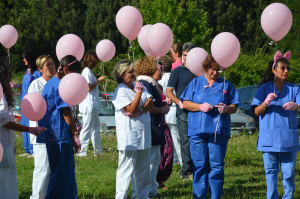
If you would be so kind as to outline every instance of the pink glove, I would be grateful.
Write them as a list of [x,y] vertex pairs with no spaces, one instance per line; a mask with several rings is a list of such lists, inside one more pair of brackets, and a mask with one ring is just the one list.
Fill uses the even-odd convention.
[[212,110],[213,108],[210,104],[206,103],[204,103],[200,105],[200,111],[204,112],[208,112]]
[[284,104],[283,107],[285,110],[295,110],[299,107],[298,106],[295,102],[288,102]]
[[138,111],[134,113],[133,114],[125,110],[124,114],[129,117],[139,117],[140,115],[140,111]]
[[220,105],[215,105],[215,107],[217,107],[219,112],[222,114],[226,113],[228,109],[227,105],[222,103],[218,104]]
[[14,82],[10,82],[11,89],[12,88],[19,88],[20,89],[21,88],[20,85]]
[[36,136],[38,136],[38,135],[48,129],[44,127],[29,127],[29,131],[28,132]]
[[183,105],[181,101],[178,103],[178,106],[181,108],[179,109],[183,109]]
[[170,109],[170,107],[168,106],[163,106],[162,109],[162,114],[164,115],[168,114],[168,113]]
[[73,146],[75,150],[76,155],[77,154],[81,151],[81,147],[80,140],[77,135],[77,131],[73,137],[72,135],[72,140]]
[[144,88],[144,87],[140,82],[136,81],[135,84],[135,88],[136,92],[143,92]]
[[82,128],[82,127],[80,122],[77,118],[74,122],[76,130],[76,131],[80,131]]
[[278,96],[276,94],[272,93],[268,94],[268,95],[264,102],[268,105],[270,104],[272,100],[273,100]]

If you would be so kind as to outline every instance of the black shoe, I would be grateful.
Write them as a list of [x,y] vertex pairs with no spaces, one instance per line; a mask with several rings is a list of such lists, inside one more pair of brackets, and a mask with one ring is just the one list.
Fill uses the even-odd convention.
[[154,198],[152,199],[157,198],[166,198],[163,194],[159,193],[158,193],[154,196],[149,198]]

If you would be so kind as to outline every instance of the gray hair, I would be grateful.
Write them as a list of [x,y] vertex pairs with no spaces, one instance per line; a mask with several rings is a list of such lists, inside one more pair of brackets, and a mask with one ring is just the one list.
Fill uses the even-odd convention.
[[184,52],[188,52],[192,49],[196,47],[196,45],[190,42],[188,42],[184,44],[183,47],[182,51]]
[[128,68],[130,70],[134,68],[134,66],[132,62],[129,60],[126,59],[122,60],[118,62],[117,63],[114,68],[113,73],[112,71],[112,75],[117,82],[119,84],[123,82],[123,79],[121,77],[125,72]]

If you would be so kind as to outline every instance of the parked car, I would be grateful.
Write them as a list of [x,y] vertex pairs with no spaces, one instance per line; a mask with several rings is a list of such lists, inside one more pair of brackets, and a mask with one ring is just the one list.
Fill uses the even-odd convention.
[[13,109],[13,114],[16,122],[20,124],[21,122],[21,97],[20,93],[14,93],[14,95],[13,96],[15,101]]
[[243,113],[242,113],[240,109],[237,109],[237,112],[233,114],[230,115],[231,119],[231,136],[236,135],[238,135],[243,132],[249,135],[250,134],[255,133],[257,128],[256,129],[255,121],[252,117]]
[[[239,95],[241,103],[241,105],[239,108],[241,112],[246,114],[254,118],[255,122],[257,128],[259,128],[259,116],[256,116],[254,111],[251,108],[251,104],[254,97],[258,89],[258,85],[254,85],[252,86],[242,87],[237,89],[237,91]],[[300,127],[300,113],[297,113],[297,123],[299,129]],[[294,84],[296,85],[300,87],[300,84]]]

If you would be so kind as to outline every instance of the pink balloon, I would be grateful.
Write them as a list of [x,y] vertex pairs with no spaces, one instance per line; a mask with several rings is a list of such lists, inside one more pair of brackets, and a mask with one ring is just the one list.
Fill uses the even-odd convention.
[[81,75],[77,73],[70,73],[63,77],[59,85],[59,93],[63,101],[70,105],[77,105],[83,101],[86,97],[89,91],[89,87],[87,82],[85,78]]
[[155,56],[150,54],[145,51],[143,52],[148,56],[155,57]]
[[190,71],[194,74],[198,76],[201,76],[205,74],[206,73],[202,71],[203,67],[202,65],[206,58],[208,54],[204,49],[197,47],[190,50],[187,55],[186,62],[187,65]]
[[45,99],[39,94],[37,93],[30,93],[26,95],[25,95],[21,102],[21,110],[25,117],[30,120],[33,121],[37,121],[43,118],[46,112],[47,107]]
[[211,49],[212,55],[217,63],[224,68],[228,68],[229,67],[235,62],[239,55],[240,51],[240,45],[239,41],[235,35],[231,33],[227,32],[223,32],[219,34],[213,39],[211,46]]
[[9,25],[5,25],[0,28],[0,41],[2,45],[8,49],[12,47],[16,42],[18,38],[18,33],[17,31],[13,26]]
[[79,62],[82,58],[84,54],[84,45],[82,41],[77,35],[73,34],[66,34],[59,39],[56,46],[56,52],[58,60],[61,61],[61,59],[67,55],[72,55],[76,57]]
[[141,14],[135,7],[129,6],[123,6],[118,12],[116,16],[116,24],[118,29],[121,33],[124,36],[131,41],[133,41],[138,35],[142,27],[143,23],[143,19]]
[[1,143],[0,144],[0,163],[3,157],[3,147]]
[[138,42],[141,48],[150,55],[155,56],[155,54],[150,47],[148,43],[148,32],[152,26],[153,25],[148,24],[148,25],[143,26],[138,36]]
[[3,88],[0,82],[0,103],[2,101],[3,93]]
[[116,49],[114,43],[109,40],[105,39],[99,42],[96,47],[96,53],[98,57],[102,62],[106,62],[111,60],[114,57]]
[[286,5],[279,3],[273,3],[266,7],[263,12],[261,16],[261,25],[265,33],[272,39],[276,41],[278,41],[282,39],[289,31],[292,25],[293,18],[290,10]]
[[148,43],[153,52],[157,55],[161,57],[162,57],[168,53],[173,44],[173,34],[171,29],[166,24],[160,23],[155,23],[150,29],[147,34],[148,34]]

